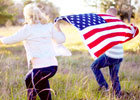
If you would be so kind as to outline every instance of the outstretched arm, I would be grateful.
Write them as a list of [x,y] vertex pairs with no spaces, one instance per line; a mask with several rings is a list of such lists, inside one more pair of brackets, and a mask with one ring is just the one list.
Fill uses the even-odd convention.
[[63,32],[62,31],[60,27],[60,23],[58,22],[54,23],[54,25],[55,29],[59,32]]
[[25,25],[24,27],[22,27],[19,31],[12,35],[7,37],[4,37],[0,38],[0,42],[2,42],[4,44],[13,44],[19,42],[20,42],[26,39],[30,34],[28,31],[28,29]]

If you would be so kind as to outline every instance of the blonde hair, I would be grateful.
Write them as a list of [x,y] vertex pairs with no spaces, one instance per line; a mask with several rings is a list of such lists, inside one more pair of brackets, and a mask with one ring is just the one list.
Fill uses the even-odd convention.
[[111,15],[116,16],[117,15],[117,11],[116,8],[109,8],[106,12]]
[[24,7],[24,12],[23,12],[25,19],[25,23],[30,24],[38,24],[39,23],[44,24],[48,23],[48,20],[45,14],[41,12],[41,10],[35,5],[37,4],[29,4]]

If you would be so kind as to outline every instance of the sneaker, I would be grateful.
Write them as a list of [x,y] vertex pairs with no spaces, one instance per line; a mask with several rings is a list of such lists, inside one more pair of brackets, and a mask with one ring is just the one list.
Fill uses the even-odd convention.
[[122,96],[122,92],[121,91],[115,95],[117,99],[118,98],[121,98]]
[[109,91],[109,88],[107,88],[104,86],[101,87],[100,88],[99,86],[98,91],[102,91],[107,92]]

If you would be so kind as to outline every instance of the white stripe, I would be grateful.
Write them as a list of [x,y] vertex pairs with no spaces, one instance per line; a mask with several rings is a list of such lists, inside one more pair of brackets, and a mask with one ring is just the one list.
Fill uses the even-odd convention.
[[106,20],[107,19],[116,19],[121,20],[119,18],[108,16],[102,16],[102,18]]
[[96,46],[91,49],[90,48],[91,52],[95,52],[94,53],[100,50],[107,45],[112,42],[123,40],[129,39],[127,37],[121,36],[117,36],[115,37],[109,38],[103,41]]
[[[117,44],[119,45],[116,45],[105,52],[106,55],[112,58],[122,58],[123,56],[123,45],[121,44]],[[117,47],[119,48],[116,48]]]
[[111,48],[105,52],[114,53],[122,53],[124,51],[122,49],[124,48],[120,49],[111,49],[114,47]]
[[90,54],[94,59],[94,60],[98,58],[93,54],[95,53],[91,52],[91,50],[87,45],[85,42],[85,40],[80,30],[80,34],[83,42],[85,46],[88,50]]
[[91,26],[88,27],[82,30],[82,33],[83,35],[88,32],[94,29],[99,28],[103,28],[112,26],[117,25],[127,25],[125,23],[121,22],[113,22],[111,23],[105,23],[97,25]]
[[[94,41],[102,36],[112,33],[118,32],[126,32],[130,33],[131,31],[129,29],[120,28],[116,29],[109,30],[98,32],[98,33],[91,36],[87,39],[85,40],[86,42],[86,44],[88,44]],[[121,30],[122,31],[120,31],[120,30]],[[123,37],[124,37],[124,36],[123,35]]]
[[111,52],[109,51],[114,52],[118,52],[116,53],[122,52],[123,47],[122,49],[120,48],[121,49],[116,49],[112,47],[113,48],[111,48],[107,51]]
[[120,44],[113,46],[113,47],[106,51],[106,52],[111,53],[123,53],[123,45],[121,44]]
[[119,59],[119,58],[123,58],[123,53],[120,55],[116,55],[106,52],[104,53],[109,57]]
[[114,49],[122,49],[123,48],[122,44],[117,44],[119,45],[115,45],[114,47],[111,48]]

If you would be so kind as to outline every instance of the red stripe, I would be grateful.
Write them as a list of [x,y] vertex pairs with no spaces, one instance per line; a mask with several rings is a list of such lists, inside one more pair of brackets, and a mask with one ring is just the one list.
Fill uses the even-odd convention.
[[116,42],[112,42],[105,46],[101,49],[93,54],[96,55],[94,56],[98,57],[102,54],[107,50],[116,45],[122,42],[123,41],[114,41]]
[[132,39],[132,38],[133,37],[129,38],[124,41],[118,41],[112,42],[105,46],[101,49],[93,54],[97,57],[98,57],[102,54],[107,50],[116,45],[120,43],[123,43]]
[[122,20],[118,19],[104,19],[107,23],[112,22],[124,22]]
[[102,17],[105,16],[114,17],[116,17],[111,15],[105,14],[99,14],[97,15]]
[[139,32],[139,30],[136,26],[135,28],[136,32],[135,31],[135,36],[137,36]]
[[83,35],[83,36],[85,40],[92,36],[93,35],[99,32],[106,31],[104,30],[109,30],[119,28],[125,28],[129,29],[131,28],[125,25],[113,25],[115,26],[111,26],[103,28],[98,28],[94,29]]
[[88,46],[90,49],[96,46],[102,42],[102,41],[107,39],[110,38],[117,36],[131,37],[132,37],[132,34],[123,32],[114,32],[116,33],[112,33],[105,35],[104,35],[100,37],[94,41],[92,41],[92,42],[88,44]]

